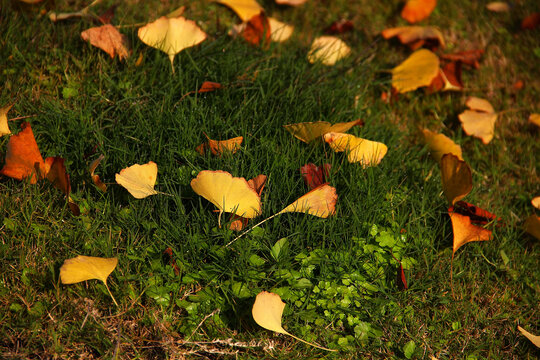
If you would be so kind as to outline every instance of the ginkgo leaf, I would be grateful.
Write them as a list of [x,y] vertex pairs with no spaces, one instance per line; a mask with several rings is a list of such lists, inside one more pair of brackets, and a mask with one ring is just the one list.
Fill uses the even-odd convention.
[[333,132],[331,132],[324,135],[324,139],[331,147],[336,152],[348,151],[348,161],[352,163],[358,162],[365,168],[369,166],[374,166],[380,163],[382,159],[386,154],[388,149],[386,145],[382,143],[361,138],[348,134]]
[[335,215],[335,208],[338,196],[335,188],[327,184],[324,184],[310,191],[276,214],[276,215],[291,212],[301,212],[323,218],[326,218],[331,215]]
[[205,133],[205,135],[207,138],[208,142],[200,145],[195,149],[203,156],[207,148],[211,151],[213,155],[220,156],[224,153],[228,152],[231,154],[233,154],[240,149],[240,146],[243,140],[243,136],[233,138],[226,140],[222,140],[218,141],[210,139]]
[[106,184],[102,182],[99,176],[100,175],[94,174],[97,167],[105,157],[102,153],[98,158],[93,161],[92,162],[89,166],[89,171],[93,182],[101,191],[106,192],[107,188]]
[[337,123],[333,125],[328,122],[323,121],[313,122],[308,122],[285,125],[283,127],[301,141],[308,143],[316,139],[321,139],[324,134],[331,132],[335,132],[342,133],[347,131],[354,126],[359,125],[359,126],[363,125],[363,121],[359,119],[349,122]]
[[261,203],[259,195],[251,188],[245,178],[233,177],[230,173],[223,171],[217,171],[203,170],[191,182],[192,189],[199,195],[203,197],[215,205],[222,212],[230,212],[245,218],[253,218],[257,216],[261,213]]
[[157,179],[157,175],[158,169],[157,164],[150,160],[147,164],[139,165],[138,163],[127,168],[122,169],[115,177],[116,182],[128,190],[135,198],[140,199],[144,198],[148,196],[158,194],[158,192],[154,190],[154,186]]
[[338,38],[333,36],[322,36],[315,39],[307,56],[310,63],[314,63],[319,61],[323,64],[329,66],[334,65],[338,61],[346,57],[350,54],[351,50],[348,45]]
[[526,220],[524,225],[525,229],[526,232],[533,236],[537,239],[540,240],[540,217],[537,216],[533,214],[529,216]]
[[461,78],[461,62],[448,62],[443,68],[439,70],[439,75],[434,79],[427,89],[428,93],[432,93],[438,91],[459,91],[463,90],[463,84]]
[[536,125],[538,127],[540,127],[540,114],[534,114],[536,113],[532,114],[531,114],[528,119],[529,123]]
[[425,86],[429,86],[434,78],[439,74],[439,58],[432,52],[426,49],[420,49],[411,54],[406,60],[392,70],[392,85],[398,92],[403,93],[415,90],[420,87]]
[[472,110],[466,110],[462,113],[458,115],[460,121],[461,121],[464,132],[468,135],[480,138],[484,144],[488,144],[493,139],[495,123],[498,115],[493,108],[490,103],[486,100],[474,97],[469,97],[466,102],[466,105]]
[[382,31],[381,35],[386,39],[398,36],[397,37],[401,43],[408,46],[413,50],[415,50],[421,47],[427,42],[434,42],[444,48],[445,46],[445,42],[441,31],[435,27],[431,26],[404,26],[402,27],[389,28]]
[[469,194],[472,189],[472,175],[471,170],[467,163],[451,153],[449,153],[442,156],[440,164],[442,184],[444,193],[449,202],[453,205]]
[[252,308],[252,315],[255,322],[260,326],[266,329],[293,337],[295,339],[317,348],[329,351],[335,351],[337,350],[328,349],[312,343],[310,343],[287,332],[281,325],[283,311],[286,305],[281,299],[279,295],[271,292],[263,291],[257,295]]
[[271,39],[271,30],[269,21],[264,12],[262,12],[250,19],[245,25],[240,35],[248,42],[254,45],[259,46],[266,48],[268,47]]
[[481,49],[470,50],[446,54],[441,54],[440,57],[442,59],[455,62],[460,62],[476,69],[480,68],[479,61],[485,51]]
[[148,45],[164,52],[168,55],[172,66],[175,55],[184,49],[197,45],[206,39],[206,33],[199,28],[194,21],[186,19],[182,17],[170,18],[163,16],[155,21],[144,26],[138,29],[138,36],[142,42]]
[[507,2],[495,1],[496,2],[491,2],[487,4],[486,3],[486,7],[489,11],[496,12],[509,12],[510,10],[510,6]]
[[127,44],[127,37],[119,32],[115,27],[109,24],[91,28],[86,30],[81,33],[81,38],[86,41],[90,41],[90,44],[101,49],[107,53],[113,58],[114,58],[117,54],[120,60],[126,59],[129,55]]
[[487,241],[492,239],[492,231],[488,230],[476,225],[472,224],[470,217],[458,213],[453,211],[453,207],[450,207],[449,211],[449,215],[451,219],[453,231],[453,252],[452,257],[454,257],[455,252],[462,246],[467,243],[475,241]]
[[538,196],[534,198],[531,201],[531,203],[535,208],[540,209],[540,196]]
[[437,0],[407,0],[407,1],[401,12],[401,16],[410,23],[415,23],[420,21],[428,17],[436,7]]
[[422,132],[424,136],[424,141],[428,146],[430,148],[432,157],[438,162],[440,162],[443,155],[449,153],[454,154],[459,160],[463,160],[461,147],[453,142],[453,141],[446,136],[442,134],[435,133],[427,129],[423,129]]
[[540,336],[532,334],[520,326],[518,324],[518,330],[533,343],[536,347],[540,348]]
[[12,107],[14,105],[9,105],[0,109],[0,137],[6,135],[11,134],[11,132],[8,125],[8,121],[7,114]]
[[[260,174],[252,179],[248,180],[248,184],[258,195],[260,197],[266,183],[267,177],[266,175]],[[232,220],[228,228],[235,231],[241,231],[248,223],[249,219],[233,214]]]
[[331,164],[326,163],[319,167],[312,163],[308,163],[300,168],[300,172],[303,178],[305,183],[308,187],[311,190],[327,182],[327,178],[329,175],[331,167]]
[[297,6],[304,4],[307,0],[275,0],[276,4],[282,5]]
[[216,0],[216,2],[220,3],[227,6],[235,12],[241,18],[243,22],[248,22],[252,18],[260,13],[265,10],[254,0]]
[[294,30],[294,26],[284,23],[272,17],[268,17],[270,27],[271,37],[271,41],[278,42],[284,42],[290,38]]
[[38,179],[44,179],[48,173],[49,169],[45,163],[40,152],[29,122],[23,122],[21,125],[22,130],[17,134],[10,137],[7,147],[4,167],[0,170],[1,175],[21,180],[30,177],[30,183],[35,184]]
[[94,279],[99,280],[103,282],[116,305],[118,305],[107,285],[107,278],[117,266],[118,260],[117,258],[108,258],[92,257],[79,255],[76,258],[66,259],[60,269],[60,279],[63,284],[71,284]]

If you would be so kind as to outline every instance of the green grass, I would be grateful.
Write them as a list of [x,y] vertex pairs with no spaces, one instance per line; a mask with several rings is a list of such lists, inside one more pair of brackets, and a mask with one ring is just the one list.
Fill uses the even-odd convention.
[[[185,17],[198,20],[211,39],[176,56],[174,75],[167,57],[137,40],[136,28],[122,28],[134,51],[124,63],[83,42],[78,34],[92,25],[85,19],[52,24],[45,15],[53,3],[31,6],[16,2],[4,3],[0,11],[1,76],[0,105],[15,104],[8,117],[28,116],[42,156],[64,156],[71,179],[73,199],[81,206],[82,216],[72,216],[62,194],[44,181],[34,185],[2,177],[0,181],[0,357],[7,358],[267,358],[402,359],[406,354],[419,359],[535,359],[539,351],[517,331],[517,324],[539,335],[538,308],[540,271],[538,241],[522,231],[522,221],[534,211],[529,201],[538,194],[538,130],[527,124],[528,114],[538,111],[538,30],[519,32],[519,20],[538,8],[533,4],[517,4],[510,14],[489,14],[480,2],[441,3],[425,23],[440,26],[452,51],[485,48],[480,70],[463,73],[468,92],[425,94],[421,91],[403,95],[393,105],[382,102],[379,95],[391,87],[386,71],[405,59],[410,51],[376,36],[385,27],[405,24],[398,16],[400,3],[350,2],[340,0],[322,4],[312,1],[297,9],[278,7],[271,0],[263,3],[268,12],[297,26],[293,40],[262,51],[225,35],[236,18],[227,8],[206,1],[189,4]],[[308,191],[298,169],[307,162],[332,164],[330,182],[339,195],[336,215],[325,219],[297,213],[279,215],[226,248],[236,234],[219,227],[214,206],[193,192],[189,184],[200,170],[224,170],[248,179],[262,173],[269,177],[262,196],[263,218],[272,215]],[[474,191],[465,199],[504,218],[490,242],[467,244],[456,253],[451,284],[452,232],[438,169],[418,135],[419,126],[442,132],[460,144],[473,172]],[[309,121],[348,122],[360,118],[366,123],[349,133],[387,144],[390,150],[379,166],[363,169],[321,143],[305,144],[292,137],[281,125]],[[329,24],[341,17],[352,19],[356,31],[339,36],[353,48],[353,55],[331,68],[305,61],[310,42]],[[464,134],[457,119],[467,95],[486,97],[497,110],[514,109],[499,116],[494,139],[488,146]],[[282,325],[294,335],[340,351],[330,354],[260,328],[251,318],[251,308],[256,294],[263,290],[278,292],[286,303]],[[120,258],[107,283],[120,305],[115,307],[104,285],[96,281],[62,286],[58,271],[64,260],[80,255]],[[159,165],[156,189],[169,194],[137,200],[114,182],[115,173],[130,165],[152,160]],[[113,23],[124,25],[149,21],[180,6],[158,1],[120,4]],[[221,157],[201,156],[193,149],[205,140],[204,132],[213,140],[244,136],[241,151]],[[96,171],[110,188],[103,194],[91,182],[87,165],[101,154],[106,157]],[[400,292],[396,283],[397,264],[392,255],[402,259],[410,289]],[[225,88],[211,93],[182,96],[199,88],[203,81],[219,81]],[[176,275],[163,251],[170,247],[181,274]],[[87,4],[58,4],[56,10],[73,11]],[[511,87],[519,79],[526,85],[520,92]],[[0,151],[4,154],[9,138],[0,138]],[[20,121],[12,121],[9,127],[17,133]],[[97,10],[103,11],[113,2],[105,1]],[[284,245],[277,254],[276,242]]]

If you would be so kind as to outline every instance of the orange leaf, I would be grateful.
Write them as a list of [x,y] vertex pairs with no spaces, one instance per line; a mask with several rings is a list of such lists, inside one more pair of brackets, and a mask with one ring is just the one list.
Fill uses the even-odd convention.
[[265,48],[269,47],[271,36],[271,30],[269,21],[264,12],[260,12],[259,14],[254,16],[247,22],[245,27],[241,33],[241,35],[245,40],[251,44]]
[[447,60],[455,62],[459,61],[463,63],[476,69],[480,68],[479,67],[479,61],[485,51],[481,49],[472,50],[440,55],[441,59]]
[[538,114],[534,113],[536,114],[531,114],[528,119],[528,121],[529,123],[537,126],[538,127],[540,127],[540,114]]
[[407,0],[407,1],[401,13],[401,17],[406,20],[410,23],[415,23],[427,18],[435,8],[438,0]]
[[459,214],[453,211],[453,207],[450,207],[448,212],[451,219],[454,236],[453,243],[453,250],[452,259],[456,251],[462,246],[467,243],[475,241],[487,241],[492,239],[492,231],[483,228],[472,224],[471,219],[467,216]]
[[49,169],[42,157],[34,137],[30,124],[24,121],[21,125],[22,131],[15,135],[12,135],[8,143],[4,167],[0,171],[2,175],[20,180],[30,177],[30,183],[35,184],[37,180],[45,178]]
[[198,93],[202,93],[215,91],[216,90],[222,88],[222,85],[219,83],[215,82],[206,81],[205,80],[198,91]]
[[325,183],[328,176],[331,168],[331,164],[324,164],[319,167],[312,163],[308,163],[300,168],[300,171],[305,183],[308,187],[311,190]]
[[452,205],[466,196],[472,189],[472,176],[471,169],[465,161],[458,159],[458,157],[450,153],[442,156],[440,164],[441,170],[441,175],[443,191],[447,199]]
[[104,158],[104,154],[102,154],[90,164],[89,169],[92,180],[94,183],[101,191],[106,192],[107,188],[106,184],[103,183],[100,178],[98,174],[94,174],[95,170]]
[[117,54],[120,60],[126,59],[129,55],[127,44],[127,37],[119,32],[115,27],[109,24],[88,29],[82,32],[81,35],[82,39],[90,42],[90,44],[103,50],[113,58],[114,58]]
[[405,26],[401,27],[389,28],[382,31],[381,34],[385,39],[389,39],[395,37],[403,44],[409,46],[413,51],[424,45],[429,48],[435,48],[440,46],[444,49],[445,45],[443,36],[439,29],[431,26]]
[[243,140],[242,136],[226,140],[217,141],[211,139],[205,134],[209,142],[200,145],[195,149],[203,156],[207,148],[211,151],[213,155],[220,156],[224,154],[222,153],[228,152],[233,154],[239,149],[241,144]]
[[490,222],[495,220],[499,222],[503,220],[496,215],[486,210],[474,205],[464,201],[457,201],[454,205],[454,209],[453,211],[462,215],[468,216],[473,224],[481,225],[485,225]]

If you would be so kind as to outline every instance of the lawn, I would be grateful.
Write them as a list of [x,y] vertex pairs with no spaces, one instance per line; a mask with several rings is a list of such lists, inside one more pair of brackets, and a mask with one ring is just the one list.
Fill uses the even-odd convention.
[[[71,180],[71,200],[79,206],[80,216],[73,215],[64,194],[45,180],[36,183],[0,176],[0,353],[1,359],[98,358],[133,359],[286,359],[319,358],[344,359],[537,359],[540,350],[518,331],[518,325],[536,335],[540,334],[540,247],[538,239],[524,231],[525,219],[536,212],[530,200],[539,194],[540,128],[528,122],[529,114],[540,112],[540,29],[521,30],[521,19],[540,9],[534,1],[514,1],[509,12],[488,12],[485,1],[440,2],[423,24],[439,27],[447,45],[436,54],[484,49],[479,69],[463,68],[463,91],[429,93],[422,89],[382,99],[393,87],[390,71],[413,52],[399,42],[379,36],[385,28],[408,25],[400,16],[401,1],[309,1],[298,7],[280,6],[269,0],[259,1],[268,14],[296,27],[289,41],[258,47],[228,35],[229,28],[240,21],[231,9],[212,1],[101,1],[89,10],[98,15],[117,4],[112,22],[127,38],[131,55],[122,61],[83,41],[79,33],[98,24],[92,16],[51,22],[49,13],[82,10],[90,1],[45,1],[32,5],[16,0],[1,2],[0,17],[1,77],[0,108],[13,105],[8,114],[10,132],[18,134],[24,121],[30,123],[42,157],[62,157]],[[229,229],[230,213],[219,216],[214,205],[196,193],[190,185],[202,170],[221,170],[249,180],[264,173],[268,179],[261,195],[262,215],[249,221],[247,228],[283,209],[309,191],[299,169],[308,163],[332,165],[326,179],[339,195],[334,215],[323,218],[296,211],[274,217],[230,244],[239,234]],[[444,134],[460,145],[472,173],[473,188],[465,200],[500,217],[486,225],[493,232],[491,240],[466,244],[453,254],[453,233],[439,168],[421,134],[421,128]],[[282,125],[319,121],[338,123],[363,120],[347,133],[386,144],[388,152],[379,165],[364,167],[321,141],[305,143],[292,136]],[[138,28],[182,6],[186,6],[183,16],[194,21],[209,35],[205,41],[176,55],[172,68],[168,55],[139,41]],[[115,305],[104,283],[95,279],[71,285],[60,283],[60,268],[65,260],[81,255],[119,259],[106,283],[119,305]],[[351,47],[351,53],[331,67],[306,60],[312,41],[337,19],[351,20],[354,30],[335,35]],[[465,133],[458,118],[469,96],[484,98],[499,112],[494,137],[488,144]],[[250,310],[261,291],[277,293],[285,303],[281,325],[293,335],[336,351],[326,351],[259,327]],[[114,180],[121,169],[151,161],[158,165],[157,194],[138,200]],[[243,136],[239,151],[218,156],[195,151],[208,137],[217,141]],[[94,171],[109,188],[103,193],[92,180],[88,166],[101,155],[105,157]],[[4,163],[11,136],[0,137],[0,166]],[[223,87],[212,92],[197,93],[204,81],[219,82]],[[407,285],[401,280],[400,263]]]

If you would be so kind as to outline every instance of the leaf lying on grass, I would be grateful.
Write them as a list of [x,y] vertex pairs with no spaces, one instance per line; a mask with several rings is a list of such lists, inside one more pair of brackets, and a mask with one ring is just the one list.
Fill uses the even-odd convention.
[[460,121],[461,121],[464,132],[468,135],[480,138],[484,144],[488,144],[493,139],[494,133],[495,122],[498,116],[491,104],[486,100],[475,97],[469,97],[466,102],[466,106],[470,108],[470,110],[466,110],[462,113],[458,115]]
[[340,60],[346,57],[350,54],[351,50],[348,45],[338,38],[333,36],[322,36],[315,39],[307,56],[310,63],[320,62],[325,65],[330,66],[334,65]]
[[14,105],[8,105],[8,106],[1,108],[0,109],[0,137],[2,136],[11,134],[8,124],[7,114],[12,107]]
[[91,28],[86,30],[81,33],[81,38],[86,41],[90,42],[90,44],[103,50],[113,58],[114,58],[117,54],[120,60],[128,58],[129,52],[127,42],[127,37],[119,32],[115,27],[109,24]]
[[157,178],[158,169],[157,164],[150,160],[147,164],[140,165],[136,164],[121,170],[115,177],[116,182],[128,190],[131,195],[138,199],[141,199],[151,195],[155,195],[160,193],[153,189]]
[[427,129],[423,129],[422,131],[426,145],[430,148],[432,157],[438,162],[440,162],[443,155],[449,153],[454,154],[459,160],[463,160],[461,147],[453,142],[450,138],[442,134],[435,133]]
[[415,90],[420,87],[429,86],[433,80],[439,73],[439,58],[432,52],[426,49],[420,49],[411,54],[408,58],[399,65],[392,69],[392,85],[399,93],[403,93]]
[[415,23],[425,19],[430,15],[435,8],[438,0],[407,0],[401,12],[401,17],[406,20],[410,23]]
[[321,139],[324,134],[332,132],[343,133],[347,131],[356,125],[361,126],[363,125],[363,121],[359,119],[349,122],[345,122],[333,124],[333,125],[326,121],[308,122],[293,124],[283,125],[284,128],[301,141],[308,143],[317,139]]
[[244,22],[248,22],[252,18],[260,13],[265,10],[254,0],[217,0],[215,1],[226,6],[233,10]]
[[288,212],[301,212],[323,218],[330,216],[335,214],[335,208],[337,200],[337,194],[335,188],[327,184],[324,184],[310,191],[276,214],[276,215]]
[[533,343],[536,347],[540,348],[540,336],[532,334],[520,326],[518,326],[518,330]]
[[456,156],[452,154],[445,154],[441,159],[440,166],[443,191],[448,201],[453,205],[471,192],[472,188],[472,173],[470,168],[467,163]]
[[389,39],[395,37],[397,37],[402,44],[407,45],[410,49],[415,50],[425,45],[434,45],[432,46],[425,46],[431,48],[435,48],[439,46],[443,48],[445,47],[445,42],[442,33],[436,27],[428,26],[404,26],[402,27],[397,27],[385,29],[381,33],[384,39]]
[[362,167],[365,168],[369,166],[374,166],[378,165],[386,154],[388,150],[387,146],[382,143],[361,138],[348,134],[331,132],[324,135],[324,139],[331,147],[334,151],[339,152],[347,151],[348,161],[352,163],[359,162]]

